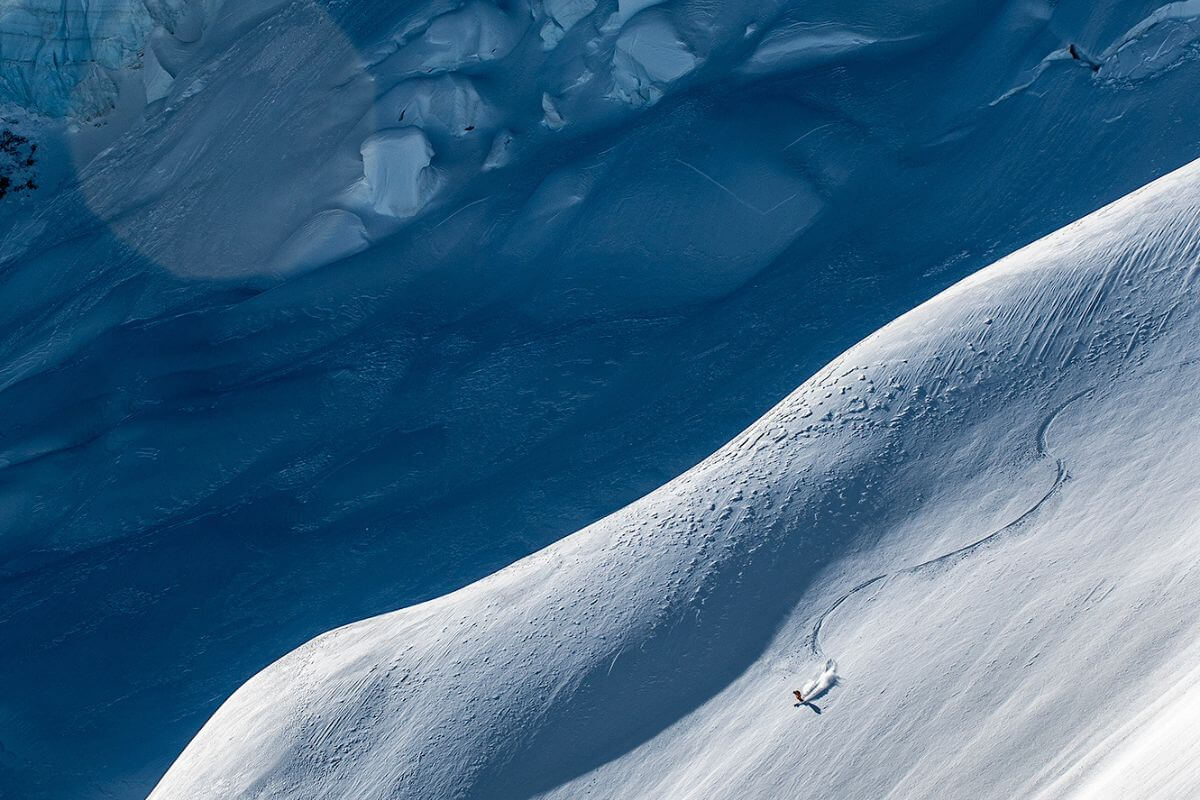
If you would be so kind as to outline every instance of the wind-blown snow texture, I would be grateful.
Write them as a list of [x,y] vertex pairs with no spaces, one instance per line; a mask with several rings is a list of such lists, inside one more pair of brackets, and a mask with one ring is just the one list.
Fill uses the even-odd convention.
[[[1061,1],[783,2],[428,2],[276,0],[66,4],[0,0],[0,117],[39,143],[39,191],[0,202],[0,672],[0,792],[23,798],[143,797],[220,703],[253,674],[317,633],[455,590],[631,502],[702,460],[857,339],[989,262],[1197,157],[1198,12],[1191,3]],[[780,678],[782,700],[833,657],[844,680],[829,691],[830,704],[859,687],[855,664],[834,648],[841,620],[904,580],[908,569],[994,533],[999,544],[1039,521],[1019,514],[1066,496],[1076,472],[1054,438],[1086,399],[1080,397],[1045,428],[1028,466],[1040,475],[963,501],[970,536],[889,535],[920,554],[852,567],[841,528],[804,540],[801,569],[838,564],[846,579],[818,597],[806,578],[770,603],[818,614]],[[725,618],[733,631],[711,673],[662,680],[699,683],[686,702],[667,694],[643,729],[547,770],[543,781],[576,779],[733,685],[781,619],[740,617],[716,604],[697,613]],[[870,488],[870,475],[839,470],[827,491],[851,497]],[[985,429],[963,449],[1022,454],[1029,438],[992,441]],[[603,667],[626,682],[652,659],[626,652]],[[601,712],[564,686],[581,721]],[[703,792],[705,782],[681,776],[677,791]],[[577,659],[600,647],[588,633]]]
[[[1159,745],[1195,719],[1190,706],[1129,721],[1131,711],[1169,685],[1173,693],[1195,692],[1196,523],[1200,515],[1200,421],[1191,410],[1200,369],[1197,279],[1200,274],[1200,167],[1199,161],[971,277],[847,351],[713,457],[646,498],[495,575],[443,598],[332,631],[256,675],[225,704],[171,770],[151,798],[632,797],[983,797],[1155,795],[1110,761],[1124,758],[1183,798],[1200,789],[1200,769],[1179,770],[1180,750],[1194,754],[1195,736],[1173,751]],[[837,659],[804,688],[819,705],[819,719],[793,707],[788,689],[821,664],[813,650]]]

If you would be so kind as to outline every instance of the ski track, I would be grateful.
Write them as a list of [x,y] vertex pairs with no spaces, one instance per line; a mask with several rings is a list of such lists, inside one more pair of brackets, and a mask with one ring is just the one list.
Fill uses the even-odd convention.
[[[888,573],[882,573],[858,584],[840,597],[818,617],[808,638],[812,655],[822,658],[828,658],[820,643],[820,635],[825,622],[829,616],[854,595],[876,584],[898,575],[915,574],[938,565],[952,566],[974,551],[1008,533],[1016,531],[1033,518],[1051,498],[1059,492],[1070,476],[1063,458],[1055,458],[1056,474],[1050,487],[1034,504],[1011,521],[973,542],[929,560]],[[1048,444],[1048,432],[1058,417],[1079,400],[1095,391],[1093,387],[1079,392],[1057,406],[1039,425],[1035,440],[1036,451],[1039,460],[1051,457]]]
[[[935,566],[945,564],[952,566],[977,549],[1002,536],[1018,529],[1034,517],[1071,477],[1063,458],[1055,458],[1056,472],[1054,481],[1046,493],[1029,508],[1013,520],[974,542],[929,560],[888,573],[883,573],[860,583],[842,595],[818,617],[808,638],[810,649],[813,655],[823,659],[828,659],[820,643],[820,634],[828,617],[854,595],[882,581],[900,575],[915,574]],[[1035,442],[1038,459],[1051,457],[1048,440],[1049,431],[1058,417],[1079,400],[1095,392],[1095,387],[1090,387],[1067,399],[1052,410],[1038,427]],[[1200,359],[1192,358],[1151,371],[1151,375],[1196,364]],[[1134,380],[1137,376],[1133,375],[1118,383]]]

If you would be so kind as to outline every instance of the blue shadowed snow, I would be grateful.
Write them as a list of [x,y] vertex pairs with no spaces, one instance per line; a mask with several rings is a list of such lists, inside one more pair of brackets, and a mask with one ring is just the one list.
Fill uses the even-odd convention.
[[[0,641],[0,788],[22,798],[143,796],[218,704],[258,669],[321,631],[460,587],[634,500],[707,456],[848,345],[977,268],[1194,158],[1200,110],[1192,100],[1198,69],[1185,36],[1166,69],[1134,68],[1166,46],[1159,27],[1137,28],[1157,3],[922,2],[897,12],[894,3],[786,3],[617,5],[443,3],[364,2],[275,4],[216,17],[199,40],[160,37],[151,51],[173,74],[157,100],[99,155],[46,122],[47,152],[84,154],[54,195],[1,207],[0,316]],[[1060,55],[1070,41],[1105,60],[1097,73]]]

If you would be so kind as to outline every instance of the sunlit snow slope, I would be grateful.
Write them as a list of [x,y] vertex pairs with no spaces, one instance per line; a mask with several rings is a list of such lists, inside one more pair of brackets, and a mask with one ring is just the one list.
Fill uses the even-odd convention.
[[[0,200],[0,798],[26,800],[141,800],[224,700],[261,669],[322,632],[459,589],[623,507],[696,465],[856,341],[976,270],[1200,156],[1200,6],[1149,0],[100,0],[0,0],[0,123],[39,144],[38,190]],[[1041,460],[995,503],[992,524],[1045,490]],[[687,679],[689,704],[705,698],[707,675]],[[820,559],[810,555],[784,567],[802,578]]]
[[[650,496],[495,575],[443,598],[341,628],[317,638],[256,676],[220,709],[151,795],[156,800],[208,798],[841,797],[1190,797],[1200,789],[1195,747],[1200,534],[1200,419],[1194,409],[1200,371],[1200,163],[1186,167],[974,275],[851,348],[714,456]],[[797,707],[790,693],[831,663],[811,704]]]

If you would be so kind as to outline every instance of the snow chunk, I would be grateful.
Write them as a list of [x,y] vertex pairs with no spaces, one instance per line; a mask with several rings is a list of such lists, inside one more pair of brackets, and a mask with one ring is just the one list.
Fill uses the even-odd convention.
[[556,131],[561,129],[567,124],[565,119],[561,115],[553,99],[548,93],[543,93],[542,102],[542,106],[544,114],[543,121],[543,125],[552,130]]
[[546,0],[545,7],[548,14],[564,32],[570,30],[573,26],[593,12],[597,5],[596,0]]
[[[430,166],[434,152],[432,145],[420,128],[408,127],[383,131],[366,139],[361,146],[363,161],[363,177],[357,187],[371,209],[378,214],[399,218],[407,218],[416,215],[430,200],[436,191],[440,182],[435,170]],[[339,233],[337,241],[345,241]]]
[[510,163],[513,157],[512,147],[514,142],[514,137],[510,130],[502,130],[496,135],[482,168],[485,172],[503,167]]
[[662,97],[662,87],[676,80],[694,69],[697,60],[666,18],[658,15],[641,17],[626,27],[617,39],[613,62],[614,96],[634,106],[651,105]]
[[147,103],[151,103],[168,96],[175,79],[164,67],[159,60],[153,47],[146,47],[143,65],[143,81],[145,89]]
[[182,42],[191,43],[199,40],[202,34],[204,19],[206,11],[205,4],[187,0],[143,0],[143,4],[153,20],[171,35]]
[[559,43],[565,35],[565,31],[552,21],[548,21],[543,26],[539,34],[543,42],[543,49],[548,51],[554,49]]
[[543,48],[547,50],[553,49],[576,24],[594,11],[596,7],[596,0],[547,0],[545,7],[547,13],[551,19],[545,23],[540,32],[543,43]]

